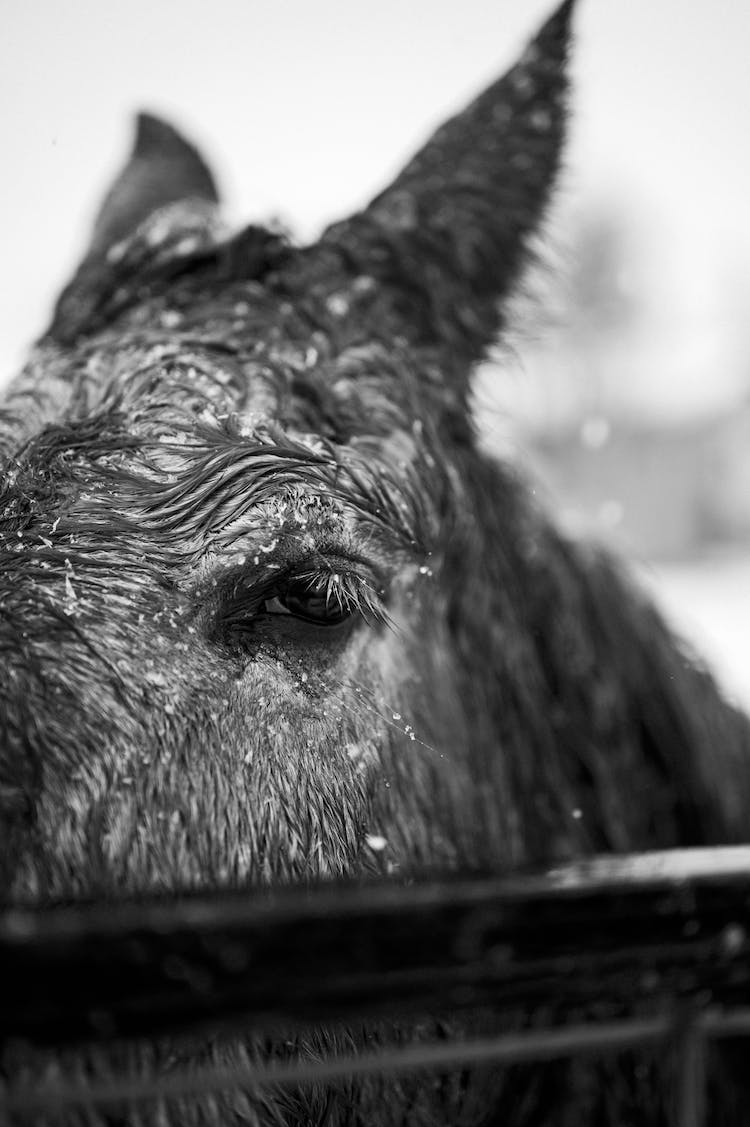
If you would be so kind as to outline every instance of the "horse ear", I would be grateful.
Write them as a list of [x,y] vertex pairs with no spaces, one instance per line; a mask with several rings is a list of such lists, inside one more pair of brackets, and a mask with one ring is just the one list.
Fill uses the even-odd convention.
[[501,324],[500,301],[516,278],[524,259],[528,237],[537,230],[556,178],[564,140],[568,83],[566,73],[573,0],[565,0],[540,31],[515,66],[464,110],[440,128],[387,189],[363,211],[325,231],[322,242],[337,247],[359,271],[373,275],[400,291],[404,332],[409,334],[409,323],[419,326],[420,335],[444,340],[468,359],[475,359],[495,337]]
[[94,223],[90,245],[75,274],[58,299],[48,334],[63,343],[91,329],[101,312],[110,309],[112,292],[126,295],[133,286],[133,278],[149,264],[153,268],[171,258],[175,261],[215,243],[218,222],[217,214],[218,194],[213,176],[197,150],[170,125],[156,117],[142,112],[137,116],[135,141],[130,157],[104,199]]
[[96,217],[92,239],[87,257],[105,253],[109,247],[131,235],[150,214],[163,206],[190,198],[217,203],[219,198],[214,178],[197,149],[170,125],[157,117],[143,112],[137,115],[135,141],[129,159],[107,194]]

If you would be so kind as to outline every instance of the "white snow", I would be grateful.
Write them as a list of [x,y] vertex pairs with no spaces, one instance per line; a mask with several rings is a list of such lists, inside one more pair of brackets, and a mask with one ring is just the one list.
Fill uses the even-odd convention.
[[640,577],[659,603],[674,628],[702,654],[732,700],[750,712],[750,551],[719,555],[690,563],[650,564],[639,569]]

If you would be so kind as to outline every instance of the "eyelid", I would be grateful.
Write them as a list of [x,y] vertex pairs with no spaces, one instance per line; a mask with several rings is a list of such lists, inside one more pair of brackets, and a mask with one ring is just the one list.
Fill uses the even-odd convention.
[[[330,560],[326,560],[326,567],[319,566],[296,569],[286,578],[287,589],[295,583],[308,581],[311,589],[318,583],[330,583],[333,579],[336,584],[335,594],[343,607],[349,607],[367,621],[378,622],[388,622],[388,616],[383,602],[384,592],[382,585],[378,584],[370,568],[355,569],[352,565],[352,561],[347,561],[347,566],[342,566],[343,561],[339,560],[335,565]],[[279,586],[283,590],[283,581]]]
[[[311,587],[336,576],[340,585],[340,593],[346,605],[352,607],[352,617],[356,614],[370,624],[390,622],[384,603],[385,588],[371,565],[360,558],[349,557],[341,553],[316,552],[285,567],[269,560],[264,567],[247,570],[247,566],[238,567],[225,577],[222,585],[225,592],[220,617],[225,628],[248,626],[266,610],[266,604],[279,598],[285,590],[298,583],[309,582]],[[293,619],[298,617],[280,602],[270,613]]]

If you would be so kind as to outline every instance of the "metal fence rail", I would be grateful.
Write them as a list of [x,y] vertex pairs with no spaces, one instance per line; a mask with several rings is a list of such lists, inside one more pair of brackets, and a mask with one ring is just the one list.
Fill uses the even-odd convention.
[[183,1033],[292,1028],[365,1017],[403,1019],[428,1013],[484,1008],[555,1012],[554,1025],[475,1040],[424,1043],[314,1062],[295,1060],[234,1069],[208,1068],[151,1079],[121,1079],[95,1085],[9,1086],[0,1092],[0,1113],[58,1110],[71,1105],[103,1106],[212,1092],[230,1087],[294,1086],[375,1072],[392,1073],[496,1062],[505,1064],[611,1052],[669,1040],[679,1048],[677,1125],[697,1127],[704,1119],[706,1040],[750,1034],[750,846],[599,858],[528,876],[419,883],[407,886],[328,887],[309,892],[289,890],[263,896],[234,893],[43,908],[8,908],[0,913],[0,1042],[62,1047],[84,1042]]

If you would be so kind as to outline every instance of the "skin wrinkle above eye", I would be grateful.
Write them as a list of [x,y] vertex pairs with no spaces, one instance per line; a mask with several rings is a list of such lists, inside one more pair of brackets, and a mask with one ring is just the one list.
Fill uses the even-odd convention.
[[137,499],[145,526],[171,539],[186,538],[199,541],[198,554],[203,555],[208,545],[227,550],[239,532],[255,522],[256,511],[267,518],[266,529],[275,530],[287,523],[296,524],[301,534],[318,524],[355,523],[388,535],[390,550],[403,549],[405,543],[426,550],[430,538],[420,504],[409,480],[396,480],[390,473],[386,462],[373,451],[364,453],[331,447],[323,451],[314,451],[281,434],[251,442],[218,427],[202,434],[199,443],[169,445],[175,459],[169,474],[157,470],[157,480],[138,477],[135,482],[142,499]]
[[[128,557],[160,559],[161,579],[182,585],[191,573],[200,577],[222,558],[233,564],[237,545],[255,529],[260,537],[247,548],[248,558],[268,553],[279,532],[289,525],[306,555],[318,548],[317,537],[328,539],[336,554],[379,561],[397,555],[417,556],[428,553],[431,529],[408,486],[394,480],[374,450],[361,453],[331,451],[327,458],[297,445],[293,439],[279,446],[280,434],[267,441],[247,441],[225,425],[202,429],[197,442],[169,444],[175,458],[168,468],[151,463],[152,447],[165,448],[123,430],[121,422],[113,416],[106,428],[100,426],[98,448],[84,461],[77,438],[79,423],[44,432],[18,459],[30,482],[32,470],[44,470],[44,480],[58,463],[74,469],[85,485],[76,489],[71,481],[59,495],[51,523],[40,530],[51,542],[67,538],[66,555],[91,558],[109,550],[100,533],[106,529],[113,549],[126,549]],[[34,494],[26,484],[6,482],[6,501],[11,504],[13,491],[33,521]],[[280,473],[286,481],[278,490]]]

